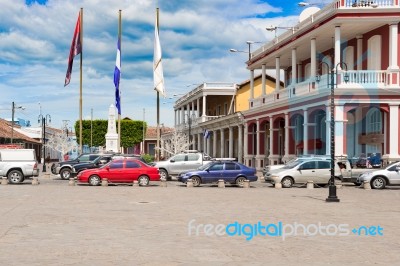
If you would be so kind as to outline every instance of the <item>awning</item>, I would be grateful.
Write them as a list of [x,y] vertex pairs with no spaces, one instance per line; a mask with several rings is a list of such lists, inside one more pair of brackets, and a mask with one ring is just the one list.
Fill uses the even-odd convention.
[[[308,145],[308,149],[321,149],[322,147],[322,143],[321,139],[311,139],[307,140]],[[302,139],[296,146],[296,148],[301,149],[305,148],[304,147],[304,142]]]

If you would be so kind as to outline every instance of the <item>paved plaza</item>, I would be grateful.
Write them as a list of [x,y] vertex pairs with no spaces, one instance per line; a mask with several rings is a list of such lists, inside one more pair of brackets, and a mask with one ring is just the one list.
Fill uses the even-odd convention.
[[[157,181],[146,187],[136,187],[123,185],[103,187],[69,186],[68,182],[53,176],[40,178],[40,185],[32,186],[29,180],[20,185],[0,185],[0,195],[2,207],[0,211],[0,265],[222,265],[396,265],[400,258],[400,235],[399,231],[400,211],[400,188],[394,187],[382,190],[365,190],[348,184],[337,190],[340,203],[326,203],[328,188],[308,189],[304,188],[276,189],[260,181],[251,184],[251,189],[228,186],[221,188],[208,184],[198,188],[188,188],[175,181],[168,182],[168,187],[161,187]],[[277,225],[254,235],[251,240],[246,240],[251,229],[247,227],[243,232],[248,235],[239,235],[240,227],[231,227],[246,224]],[[300,229],[300,224],[306,226],[309,234],[305,236],[302,231],[296,236],[273,236],[280,224],[284,226],[287,234],[296,224]],[[340,235],[341,225],[348,229],[361,228],[359,232]],[[314,234],[316,226],[325,226],[329,235]],[[227,226],[224,235],[220,226]],[[367,237],[363,226],[369,230]]]

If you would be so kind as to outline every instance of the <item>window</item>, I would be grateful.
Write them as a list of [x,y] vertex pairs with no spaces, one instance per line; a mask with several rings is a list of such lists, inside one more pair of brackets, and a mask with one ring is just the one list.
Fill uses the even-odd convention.
[[318,169],[330,169],[330,162],[328,161],[319,161],[318,164]]
[[304,163],[301,167],[302,170],[311,170],[316,168],[316,162],[314,161],[311,161]]
[[115,161],[110,164],[110,169],[119,169],[123,168],[123,161]]
[[211,171],[218,171],[223,170],[223,163],[217,163],[213,165],[208,169]]
[[225,163],[225,170],[240,170],[240,167],[234,163]]
[[140,164],[134,161],[126,161],[126,168],[140,168]]
[[371,109],[370,109],[367,114],[367,133],[381,133],[382,127],[381,113],[380,110],[375,107]]
[[200,155],[198,154],[188,154],[187,159],[189,161],[197,161],[198,160]]
[[89,155],[83,155],[79,157],[79,161],[81,162],[85,162],[89,161]]
[[183,154],[180,154],[176,155],[170,159],[176,160],[174,161],[176,162],[180,162],[185,161],[185,155]]

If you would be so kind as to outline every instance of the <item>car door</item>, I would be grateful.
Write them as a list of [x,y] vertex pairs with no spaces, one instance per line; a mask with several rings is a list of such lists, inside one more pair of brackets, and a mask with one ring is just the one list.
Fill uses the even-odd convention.
[[201,157],[200,159],[201,154],[195,153],[190,153],[186,156],[183,168],[184,170],[182,171],[187,171],[194,170],[198,169],[202,164],[202,162]]
[[109,166],[107,167],[109,168],[105,175],[106,178],[111,182],[123,182],[124,178],[123,173],[124,172],[123,161],[121,160],[118,160],[111,162]]
[[172,174],[179,174],[179,173],[184,171],[184,166],[186,154],[177,154],[170,159],[169,166],[169,173]]
[[138,180],[138,178],[142,173],[142,169],[140,164],[132,160],[126,160],[125,162],[124,177],[124,181],[127,182],[133,182],[134,180]]
[[309,180],[310,180],[314,181],[316,176],[315,174],[316,168],[316,161],[306,161],[297,167],[297,170],[294,174],[293,172],[295,183],[305,183]]
[[390,184],[400,184],[400,168],[399,170],[400,164],[396,164],[387,169],[387,176],[389,180]]
[[326,184],[328,183],[331,176],[330,165],[330,161],[325,160],[323,161],[316,161],[317,168],[316,166],[316,168],[314,182],[318,184]]
[[232,162],[226,162],[224,166],[224,170],[221,174],[221,178],[228,182],[232,183],[235,182],[236,178],[241,172],[240,166]]
[[216,182],[222,177],[222,174],[224,170],[224,163],[220,162],[217,162],[215,163],[209,167],[209,168],[206,175],[208,180],[207,183]]

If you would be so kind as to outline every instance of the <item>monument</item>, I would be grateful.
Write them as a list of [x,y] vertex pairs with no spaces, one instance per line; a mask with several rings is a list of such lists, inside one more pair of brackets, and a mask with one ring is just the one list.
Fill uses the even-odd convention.
[[108,128],[107,132],[105,136],[106,140],[106,151],[110,151],[117,152],[119,151],[118,146],[118,135],[116,131],[115,109],[115,107],[112,103],[109,108],[108,124]]

